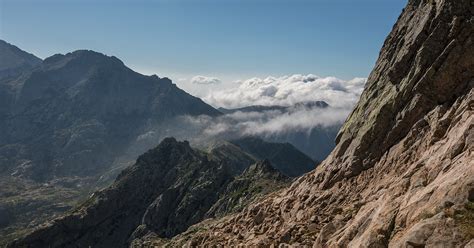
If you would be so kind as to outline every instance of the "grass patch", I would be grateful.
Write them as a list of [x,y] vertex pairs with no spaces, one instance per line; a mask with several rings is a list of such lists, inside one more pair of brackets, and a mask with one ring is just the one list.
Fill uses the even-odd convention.
[[435,215],[435,213],[431,211],[424,210],[420,215],[420,220],[423,220],[431,218]]
[[465,205],[463,210],[459,210],[455,212],[454,217],[454,218],[460,229],[467,239],[469,240],[474,238],[474,202],[468,201]]

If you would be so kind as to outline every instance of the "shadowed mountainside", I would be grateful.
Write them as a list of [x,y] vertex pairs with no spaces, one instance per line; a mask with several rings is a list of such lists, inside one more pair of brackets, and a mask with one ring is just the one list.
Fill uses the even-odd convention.
[[171,237],[185,230],[190,226],[209,216],[222,215],[241,209],[257,197],[280,188],[288,183],[289,179],[273,169],[267,160],[256,163],[245,170],[241,175],[234,178],[225,161],[209,159],[207,154],[191,148],[187,142],[178,142],[173,138],[167,138],[157,147],[140,156],[135,164],[122,172],[112,186],[96,193],[87,201],[71,213],[60,218],[31,233],[21,240],[11,244],[10,247],[71,247],[124,247],[133,240],[142,237]]

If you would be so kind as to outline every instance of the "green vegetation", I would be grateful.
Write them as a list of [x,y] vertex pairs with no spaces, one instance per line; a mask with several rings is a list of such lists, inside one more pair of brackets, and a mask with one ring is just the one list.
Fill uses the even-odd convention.
[[468,201],[462,210],[455,211],[454,216],[454,218],[461,231],[466,237],[469,240],[474,238],[474,202],[470,201]]

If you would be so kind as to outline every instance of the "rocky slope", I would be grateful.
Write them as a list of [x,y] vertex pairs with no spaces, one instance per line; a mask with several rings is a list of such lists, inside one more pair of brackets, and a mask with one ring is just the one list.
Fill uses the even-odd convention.
[[173,138],[167,138],[161,142],[159,146],[139,157],[134,165],[123,171],[112,186],[96,193],[86,202],[71,213],[60,218],[33,232],[24,238],[10,245],[12,247],[89,247],[126,247],[134,238],[137,242],[147,237],[157,237],[168,238],[184,231],[191,225],[197,223],[206,217],[229,213],[241,208],[262,194],[273,191],[288,183],[289,179],[271,167],[267,160],[252,165],[239,176],[235,177],[228,168],[225,160],[213,160],[210,155],[191,148],[187,142],[178,142]]
[[[331,247],[472,247],[474,235],[474,113],[474,2],[470,0],[410,0],[384,44],[377,62],[359,102],[339,133],[335,150],[315,171],[300,178],[289,187],[250,206],[240,213],[223,219],[199,224],[192,228],[194,232],[185,233],[165,242],[170,246],[183,245],[199,246],[226,245],[271,246],[285,243],[296,246]],[[164,245],[163,240],[156,239],[156,244]],[[255,221],[255,216],[259,216],[259,221]]]

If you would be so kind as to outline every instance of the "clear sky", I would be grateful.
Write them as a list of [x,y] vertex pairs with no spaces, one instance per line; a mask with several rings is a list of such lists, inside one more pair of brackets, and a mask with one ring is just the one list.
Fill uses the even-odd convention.
[[233,80],[272,75],[277,76],[299,73],[344,78],[367,77],[377,58],[379,50],[405,4],[406,0],[233,0],[187,0],[127,1],[29,0],[0,0],[0,38],[42,58],[79,49],[90,49],[119,57],[130,67],[140,72],[175,78],[189,78],[196,75],[212,76],[227,80]]

